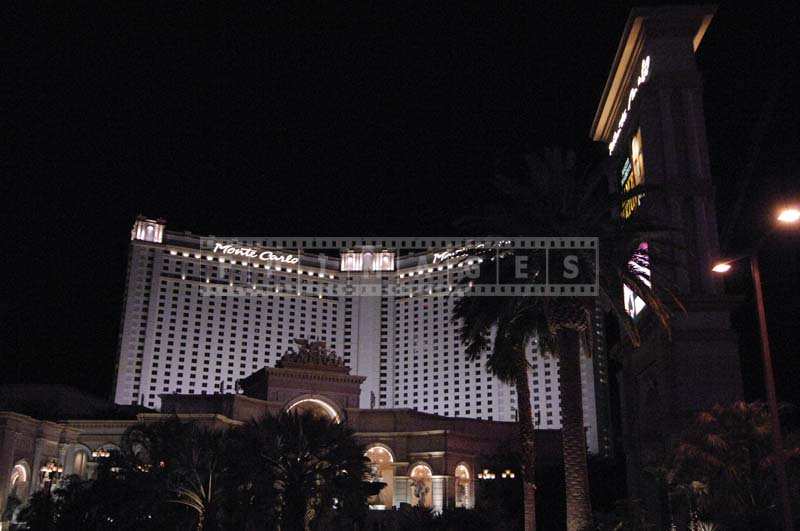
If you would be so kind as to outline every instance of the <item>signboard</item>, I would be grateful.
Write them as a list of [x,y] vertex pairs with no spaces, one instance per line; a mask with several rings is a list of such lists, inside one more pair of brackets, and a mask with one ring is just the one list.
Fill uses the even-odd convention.
[[640,86],[647,81],[650,71],[651,60],[649,55],[642,60],[639,77],[638,75],[635,85],[631,88],[628,95],[627,104],[619,119],[617,126],[608,147],[609,151],[609,155],[612,155],[616,147],[618,141],[628,117],[632,104],[635,100]]
[[267,262],[279,262],[289,264],[295,264],[299,262],[299,258],[291,254],[277,254],[269,250],[262,250],[257,248],[236,246],[231,244],[224,244],[216,243],[212,252],[228,255],[239,256],[246,258],[255,259]]

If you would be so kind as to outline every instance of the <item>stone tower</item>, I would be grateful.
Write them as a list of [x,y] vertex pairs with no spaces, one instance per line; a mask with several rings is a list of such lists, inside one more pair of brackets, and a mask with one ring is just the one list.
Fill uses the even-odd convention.
[[613,173],[612,186],[625,191],[641,183],[656,187],[652,193],[628,199],[620,207],[619,215],[625,218],[641,216],[678,229],[674,236],[676,245],[661,249],[672,256],[660,263],[655,252],[650,261],[651,281],[672,287],[687,310],[674,315],[670,337],[653,323],[645,305],[631,304],[631,312],[640,323],[644,342],[638,350],[623,345],[623,430],[631,494],[654,503],[658,495],[651,482],[641,476],[643,468],[657,462],[695,412],[740,398],[742,393],[737,340],[730,326],[730,302],[723,297],[720,282],[711,276],[711,263],[718,254],[718,236],[703,107],[703,82],[694,57],[715,12],[714,6],[672,6],[634,9],[629,16],[591,130],[593,140],[607,142]]

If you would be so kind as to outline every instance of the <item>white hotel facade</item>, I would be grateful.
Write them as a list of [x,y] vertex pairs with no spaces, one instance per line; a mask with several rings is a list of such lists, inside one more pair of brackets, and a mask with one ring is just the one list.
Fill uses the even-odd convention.
[[[455,297],[426,287],[454,285],[472,262],[440,251],[405,255],[359,248],[349,252],[312,253],[287,250],[301,244],[289,238],[277,248],[265,246],[274,239],[246,237],[208,237],[166,230],[165,221],[138,218],[132,230],[114,395],[117,403],[160,408],[160,393],[204,394],[236,392],[236,381],[266,366],[272,366],[299,339],[325,341],[357,375],[367,377],[361,388],[360,408],[408,408],[438,415],[514,421],[518,402],[514,390],[485,371],[485,357],[468,363],[451,315]],[[583,405],[589,450],[593,452],[609,452],[608,381],[602,322],[594,323],[594,353],[582,361]],[[531,391],[537,429],[560,429],[558,360],[536,355],[531,351]],[[358,289],[368,287],[379,292],[364,297]],[[409,295],[395,293],[389,287],[406,289]]]

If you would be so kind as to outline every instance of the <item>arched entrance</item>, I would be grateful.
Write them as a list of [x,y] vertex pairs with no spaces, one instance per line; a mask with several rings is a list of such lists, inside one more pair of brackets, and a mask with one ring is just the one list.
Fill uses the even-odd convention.
[[411,490],[410,494],[411,506],[420,506],[428,508],[432,508],[432,472],[431,467],[424,463],[420,463],[412,467],[409,477]]
[[472,479],[468,466],[464,463],[460,463],[455,470],[454,476],[455,508],[472,508],[474,504],[473,496]]
[[378,509],[391,508],[394,504],[394,457],[391,451],[387,446],[380,444],[374,444],[368,448],[364,455],[369,459],[370,475],[371,481],[379,481],[386,484],[379,494],[370,498],[368,502],[371,508]]
[[335,404],[323,397],[312,395],[305,395],[294,399],[289,402],[285,408],[286,412],[295,412],[302,413],[309,412],[314,415],[324,418],[328,418],[334,422],[338,423],[342,422],[343,415]]
[[64,476],[76,475],[85,480],[89,475],[89,464],[91,453],[89,448],[80,444],[75,444],[67,448],[64,460]]
[[16,464],[13,468],[10,476],[8,493],[9,497],[13,496],[23,502],[27,500],[30,482],[30,470],[26,462],[22,461]]
[[30,468],[26,461],[18,461],[11,470],[9,477],[7,496],[5,500],[0,500],[5,503],[0,503],[3,515],[0,516],[0,528],[4,525],[2,516],[7,516],[12,522],[16,522],[16,515],[21,506],[28,500],[31,482],[31,477]]

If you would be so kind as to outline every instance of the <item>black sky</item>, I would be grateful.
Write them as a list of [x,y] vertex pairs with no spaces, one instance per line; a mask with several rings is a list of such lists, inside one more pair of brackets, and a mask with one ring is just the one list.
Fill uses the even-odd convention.
[[[631,3],[468,3],[414,2],[308,5],[266,2],[256,8],[221,5],[201,9],[171,6],[57,5],[6,9],[9,42],[3,75],[4,131],[10,153],[3,164],[5,277],[1,381],[59,381],[106,395],[112,382],[130,227],[136,214],[166,217],[171,229],[221,235],[446,234],[452,221],[483,199],[495,160],[504,154],[553,144],[601,154],[603,147],[591,144],[587,135]],[[721,227],[727,223],[766,96],[778,92],[730,247],[742,248],[765,227],[769,207],[779,198],[800,192],[796,40],[797,14],[782,3],[723,3],[698,55],[706,83],[705,105]],[[800,403],[797,387],[800,308],[800,237],[788,235],[767,246],[764,256],[768,308],[782,398]],[[760,394],[753,315],[746,304],[735,318],[744,339],[743,356],[748,396]],[[750,296],[746,275],[731,282],[731,291]]]

